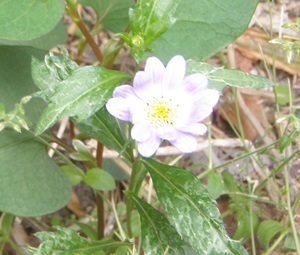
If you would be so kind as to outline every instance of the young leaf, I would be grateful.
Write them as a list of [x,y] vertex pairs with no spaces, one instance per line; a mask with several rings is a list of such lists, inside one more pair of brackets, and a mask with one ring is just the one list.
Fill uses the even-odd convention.
[[36,130],[36,134],[40,134],[50,127],[60,118],[68,116],[69,117],[73,117],[79,121],[82,121],[88,118],[101,108],[103,107],[106,102],[111,96],[114,88],[130,77],[127,73],[123,73],[118,71],[110,70],[99,67],[89,66],[76,68],[69,77],[61,82],[55,92],[51,95],[50,102],[42,115],[40,120],[37,125]]
[[175,227],[178,233],[200,254],[209,254],[213,255],[222,254],[238,254],[240,255],[247,254],[241,243],[231,240],[226,233],[221,217],[216,205],[215,201],[211,199],[207,191],[201,184],[197,178],[192,174],[182,169],[175,167],[161,164],[151,159],[143,159],[143,163],[149,171],[154,183],[154,186],[160,201],[165,210],[170,221]]
[[19,134],[12,130],[5,130],[0,133],[0,197],[0,211],[9,212],[21,216],[37,216],[46,214],[54,211],[64,206],[69,200],[71,192],[71,188],[70,183],[65,175],[61,170],[48,155],[44,145],[37,141],[31,135],[23,133]]
[[139,0],[133,9],[131,9],[129,14],[130,18],[130,24],[133,35],[131,43],[133,47],[133,54],[136,60],[139,60],[142,56],[146,48],[155,40],[172,26],[176,20],[174,13],[178,5],[179,1],[177,0],[164,0],[163,2],[158,0]]
[[129,246],[129,243],[124,243],[113,241],[108,240],[98,241],[90,241],[82,237],[75,231],[71,229],[64,228],[56,226],[57,232],[39,232],[35,234],[39,239],[43,241],[41,245],[37,248],[30,247],[29,249],[32,255],[56,255],[60,254],[67,255],[91,255],[98,254],[99,251],[112,251],[116,250],[119,246]]
[[144,201],[138,197],[132,194],[132,198],[137,209],[140,215],[142,226],[142,246],[147,254],[164,254],[167,249],[168,251],[166,254],[176,254],[181,255],[185,253],[181,247],[186,244],[181,238],[174,228],[170,225],[168,221],[160,212]]
[[270,220],[265,220],[259,224],[257,231],[257,237],[261,245],[265,248],[269,247],[270,242],[275,235],[283,230],[283,228],[279,222],[278,221]]
[[73,159],[78,160],[85,161],[89,161],[94,162],[95,160],[91,152],[82,141],[75,139],[72,142],[72,144],[76,150],[78,152],[76,153],[71,153],[70,155]]
[[0,37],[7,40],[15,41],[19,41],[30,40],[41,36],[49,32],[54,28],[61,18],[64,12],[64,2],[59,0],[45,0],[41,1],[31,0],[10,0],[6,1],[2,1],[0,11]]
[[[238,214],[237,218],[238,224],[237,229],[233,238],[233,239],[238,240],[245,240],[251,237],[251,229],[253,229],[255,233],[259,223],[259,219],[257,215],[258,214],[252,213],[252,215],[251,216],[247,208],[241,208],[238,210]],[[252,217],[252,225],[251,222],[250,217]]]
[[210,193],[211,198],[216,199],[221,195],[224,187],[224,183],[223,180],[222,175],[213,171],[208,176],[207,184],[209,195]]
[[112,190],[116,188],[114,179],[113,178],[109,173],[102,169],[96,168],[94,168],[87,171],[86,175],[83,180],[84,180],[85,183],[91,187],[97,190],[104,191]]
[[115,117],[108,113],[106,107],[104,107],[98,111],[94,114],[85,120],[81,121],[75,119],[74,121],[77,127],[94,138],[101,142],[105,146],[114,150],[120,153],[123,151],[123,156],[130,162],[130,153],[128,148],[123,148],[126,143],[121,131],[120,126],[118,122]]
[[[181,1],[176,1],[178,4],[177,11],[173,14],[172,12],[172,18],[177,21],[151,45],[152,51],[148,55],[155,55],[166,64],[175,52],[187,58],[204,60],[215,54],[234,40],[246,29],[259,1],[257,0],[221,0],[183,0]],[[156,5],[162,5],[161,1]]]

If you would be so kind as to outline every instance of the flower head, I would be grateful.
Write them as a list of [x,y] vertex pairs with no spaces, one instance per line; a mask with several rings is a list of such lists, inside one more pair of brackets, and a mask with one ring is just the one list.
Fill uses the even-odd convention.
[[163,139],[168,141],[180,150],[187,153],[192,152],[197,148],[197,142],[194,135],[202,135],[207,131],[207,127],[200,122],[210,115],[219,98],[219,91],[207,88],[208,80],[204,75],[197,73],[185,77],[185,71],[186,65],[183,56],[175,56],[169,62],[166,67],[157,58],[153,57],[148,58],[145,66],[145,70],[137,72],[133,81],[133,86],[127,85],[122,85],[116,88],[113,94],[113,98],[109,99],[106,106],[109,112],[114,116],[122,120],[132,122],[133,126],[131,132],[132,138],[136,140],[138,145],[138,149],[141,155],[148,157],[154,154]]

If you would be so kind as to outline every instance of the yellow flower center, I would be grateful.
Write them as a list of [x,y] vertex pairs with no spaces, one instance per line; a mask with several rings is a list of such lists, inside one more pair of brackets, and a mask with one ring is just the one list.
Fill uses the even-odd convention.
[[149,103],[146,112],[147,110],[147,116],[152,124],[159,126],[172,125],[176,116],[176,108],[172,102],[171,100],[162,98],[160,99],[154,98],[152,102]]

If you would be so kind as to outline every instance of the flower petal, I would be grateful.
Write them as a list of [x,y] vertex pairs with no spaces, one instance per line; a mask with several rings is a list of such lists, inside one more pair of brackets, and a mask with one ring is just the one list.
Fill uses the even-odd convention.
[[131,137],[135,140],[139,142],[144,142],[148,140],[149,140],[152,135],[152,131],[150,130],[150,126],[143,123],[137,123],[132,127],[131,132]]
[[207,132],[207,128],[206,125],[205,125],[201,123],[195,123],[182,127],[177,127],[175,128],[183,132],[190,133],[196,135],[202,135],[206,133]]
[[145,157],[149,157],[153,155],[156,151],[160,145],[161,141],[161,139],[159,137],[155,136],[151,137],[151,138],[144,142],[138,142],[138,150],[141,155]]
[[192,93],[197,90],[202,90],[206,89],[208,84],[208,80],[206,76],[202,74],[199,73],[195,73],[184,78],[183,83],[183,90],[184,88],[187,92]]
[[160,84],[162,83],[164,74],[166,69],[162,62],[157,58],[155,57],[150,57],[149,59],[148,57],[145,67],[145,71],[151,78],[151,82],[152,80],[153,84]]
[[176,147],[181,151],[185,153],[189,153],[195,151],[197,148],[197,141],[193,135],[187,133],[181,132],[179,132],[178,135],[177,139],[170,141],[170,143],[174,145]]
[[114,89],[113,96],[115,98],[127,98],[133,96],[135,96],[135,94],[132,86],[128,85],[122,85],[120,86],[119,86]]
[[109,113],[117,118],[122,120],[125,121],[131,121],[131,115],[129,109],[127,100],[122,98],[112,98],[107,101],[106,107]]
[[161,97],[161,89],[163,77],[165,71],[165,67],[164,66],[160,61],[160,60],[154,57],[149,57],[146,63],[145,70],[146,71],[141,71],[137,72],[134,78],[133,84],[135,93],[142,99],[147,102],[149,102],[155,97]]
[[163,95],[168,95],[168,92],[182,83],[182,81],[185,75],[185,67],[186,67],[184,58],[181,56],[176,56],[171,59],[167,65],[163,80]]
[[178,134],[178,132],[173,125],[168,125],[170,126],[165,126],[157,128],[156,132],[159,137],[166,140],[172,140],[176,139],[176,138]]

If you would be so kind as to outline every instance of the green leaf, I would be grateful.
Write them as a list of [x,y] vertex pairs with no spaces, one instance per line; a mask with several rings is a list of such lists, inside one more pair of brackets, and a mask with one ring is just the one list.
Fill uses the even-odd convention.
[[224,184],[222,176],[220,174],[213,171],[208,175],[207,185],[208,187],[208,191],[211,197],[211,198],[215,199],[219,197],[222,193],[224,186]]
[[104,107],[87,119],[83,121],[79,121],[75,119],[74,121],[77,127],[94,138],[101,142],[103,145],[120,153],[123,152],[122,154],[130,163],[130,157],[131,159],[129,148],[123,147],[126,143],[124,138],[119,124],[115,117],[108,113],[106,107]]
[[[174,25],[168,30],[152,44],[152,52],[146,56],[151,54],[156,56],[165,63],[174,56],[174,53],[182,55],[187,59],[198,59],[203,60],[208,58],[216,53],[233,41],[246,29],[259,1],[255,0],[244,1],[244,0],[193,0],[177,1],[179,5],[173,17],[176,21]],[[147,21],[147,15],[143,18]]]
[[[49,67],[48,63],[46,61],[45,65],[49,71],[47,75],[45,68],[41,67],[41,63],[34,60],[32,64],[35,82],[43,90],[41,94],[37,94],[48,102],[48,106],[44,111],[36,128],[36,134],[40,134],[53,125],[59,118],[66,117],[73,117],[79,121],[85,120],[102,108],[108,99],[110,98],[115,87],[119,85],[126,80],[130,78],[129,74],[99,67],[91,66],[80,67],[75,70],[75,67],[69,68],[70,61],[64,57],[57,63],[52,59],[53,64],[61,64],[61,61],[66,63],[66,67],[61,69],[59,65],[57,69],[52,70],[52,66]],[[55,72],[57,70],[57,79],[51,77],[51,73]],[[52,81],[46,89],[46,80]]]
[[279,222],[278,221],[270,220],[265,220],[259,224],[257,231],[257,237],[260,243],[264,248],[268,248],[270,243],[270,242],[275,235],[283,230],[283,228]]
[[294,99],[295,97],[295,93],[290,91],[289,87],[286,85],[280,84],[274,87],[274,88],[277,95],[276,100],[277,98],[277,103],[284,106],[285,105],[290,102],[290,93],[292,93],[292,94],[291,98]]
[[84,174],[81,169],[74,165],[70,165],[65,165],[61,167],[62,170],[66,175],[69,179],[72,185],[75,185],[82,181],[84,177]]
[[244,88],[244,87],[253,88],[263,88],[273,86],[273,83],[269,80],[268,80],[263,77],[245,73],[239,70],[225,69],[221,68],[217,68],[209,64],[193,60],[187,60],[187,74],[201,73],[207,76],[209,82],[208,87],[210,88],[214,88],[221,92],[226,85],[231,85],[229,86]]
[[290,145],[292,140],[291,136],[287,135],[282,135],[284,136],[280,137],[278,144],[278,148],[281,154],[289,145]]
[[[39,59],[43,58],[46,52],[41,50],[34,49],[29,47],[20,47],[4,46],[0,46],[0,102],[4,104],[7,112],[11,111],[15,108],[15,104],[20,102],[23,97],[34,93],[37,89],[34,85],[32,80],[31,73],[31,67],[30,65],[32,56]],[[27,119],[28,117],[31,123],[36,123],[43,109],[45,104],[42,100],[34,97],[31,101],[24,106]]]
[[0,195],[0,211],[8,212],[20,216],[34,216],[43,215],[54,211],[62,207],[68,202],[71,192],[71,188],[70,183],[65,175],[61,170],[48,155],[43,144],[37,142],[33,136],[23,133],[19,134],[11,130],[5,130],[0,133]]
[[90,241],[82,237],[75,231],[71,229],[64,228],[56,226],[57,232],[39,232],[35,234],[39,239],[43,241],[41,245],[37,248],[30,247],[31,255],[68,255],[91,255],[98,254],[99,251],[113,251],[121,246],[129,246],[129,243],[124,243],[113,241],[108,240],[98,241]]
[[142,161],[150,173],[152,178],[157,195],[170,221],[174,226],[179,234],[200,254],[209,254],[213,255],[222,254],[247,254],[241,243],[231,240],[226,233],[221,217],[216,205],[215,201],[211,199],[207,191],[201,184],[197,178],[192,174],[182,169],[175,167],[161,164],[151,159],[143,159]]
[[87,171],[86,175],[83,180],[84,180],[85,183],[91,187],[97,190],[104,191],[112,190],[116,188],[114,178],[107,172],[102,169],[96,168],[94,168]]
[[145,45],[149,45],[169,28],[173,25],[176,20],[174,17],[174,13],[178,5],[179,1],[175,0],[166,0],[162,3],[161,1],[157,0],[139,0],[136,5],[130,12],[130,19],[131,29],[134,36],[138,35],[145,41]]
[[8,0],[0,2],[0,39],[23,41],[21,40],[31,40],[35,38],[39,37],[47,33],[55,27],[61,18],[64,12],[64,1],[60,0],[44,0],[40,1],[32,0]]
[[[180,255],[184,254],[182,247],[185,243],[181,238],[174,228],[170,225],[168,221],[160,212],[144,201],[133,194],[132,198],[137,209],[140,215],[142,226],[142,246],[147,254],[176,254]],[[168,253],[165,253],[167,249]]]
[[48,32],[48,33],[34,39],[30,40],[24,40],[20,41],[12,40],[14,41],[0,39],[0,45],[21,46],[29,46],[35,48],[49,51],[48,50],[57,45],[63,44],[67,41],[68,37],[68,36],[65,25],[64,26],[63,22],[59,22],[54,29]]
[[[238,214],[237,218],[238,224],[237,229],[233,238],[233,239],[238,240],[245,240],[251,237],[251,229],[253,229],[255,233],[256,231],[259,223],[259,219],[257,215],[258,214],[253,213],[250,215],[249,209],[244,207],[238,210]],[[252,225],[251,222],[250,217],[252,217]]]
[[[283,251],[291,251],[291,250],[295,251],[297,249],[296,246],[294,237],[293,233],[288,233],[286,237],[283,245],[282,248]],[[299,244],[300,240],[300,234],[297,234],[298,242]]]
[[5,214],[1,216],[0,229],[1,236],[4,236],[8,238],[9,236],[10,230],[12,226],[13,222],[15,218],[15,216],[14,215],[9,213],[5,213]]
[[91,152],[85,145],[82,141],[75,139],[73,141],[72,139],[72,144],[76,150],[78,152],[76,153],[72,153],[70,154],[71,158],[75,159],[76,160],[87,161],[94,162],[95,160],[95,159]]
[[126,27],[129,23],[129,18],[128,11],[129,13],[129,8],[134,6],[134,0],[96,0],[98,1],[92,0],[79,0],[80,3],[85,6],[91,6],[96,12],[98,16],[98,19],[102,21],[104,28],[113,32],[119,32],[124,31]]

